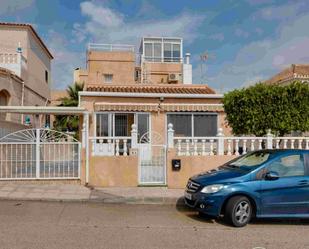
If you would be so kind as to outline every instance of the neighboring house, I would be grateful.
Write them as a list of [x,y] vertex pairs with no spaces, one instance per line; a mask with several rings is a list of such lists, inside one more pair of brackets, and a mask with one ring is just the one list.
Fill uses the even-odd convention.
[[[50,102],[51,67],[51,61],[53,57],[44,43],[34,29],[30,24],[0,23],[0,69],[1,73],[0,84],[0,105],[31,106],[47,106]],[[20,116],[11,114],[13,115],[2,115],[1,117],[7,121],[24,124],[26,119],[32,123],[36,121],[30,116],[22,115]],[[41,118],[40,123],[44,122]]]
[[[216,136],[219,128],[223,128],[227,136],[230,130],[225,126],[224,111],[221,103],[222,95],[216,93],[206,85],[192,85],[192,70],[189,60],[189,53],[183,59],[182,38],[152,38],[148,37],[142,39],[140,52],[137,56],[134,51],[134,46],[122,45],[90,44],[87,53],[87,70],[85,84],[84,91],[80,93],[80,107],[84,107],[91,113],[90,130],[92,154],[95,157],[90,157],[90,166],[93,170],[90,175],[91,184],[100,186],[119,185],[135,186],[139,184],[147,184],[156,183],[165,184],[165,167],[161,161],[165,159],[164,147],[167,143],[167,136],[168,124],[172,123],[176,138],[185,139],[191,139]],[[138,169],[138,161],[133,160],[122,162],[132,169],[128,173],[125,169],[118,172],[116,168],[122,165],[118,160],[117,156],[133,155],[136,147],[140,148],[140,164],[150,165],[154,163],[163,166],[146,170]],[[132,141],[132,134],[137,133],[137,141]],[[116,180],[121,178],[125,178],[124,182]],[[103,175],[95,170],[105,172]],[[98,161],[95,156],[99,156]]]
[[294,81],[309,82],[309,64],[292,64],[291,66],[283,70],[269,79],[270,80],[265,81],[266,84],[271,84],[286,85],[293,82]]

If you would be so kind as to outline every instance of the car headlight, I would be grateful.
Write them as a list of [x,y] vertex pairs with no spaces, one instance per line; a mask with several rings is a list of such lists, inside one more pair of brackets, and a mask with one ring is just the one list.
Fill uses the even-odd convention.
[[206,194],[215,193],[221,190],[221,189],[225,186],[221,184],[216,184],[212,185],[206,186],[200,191],[203,193],[208,193]]

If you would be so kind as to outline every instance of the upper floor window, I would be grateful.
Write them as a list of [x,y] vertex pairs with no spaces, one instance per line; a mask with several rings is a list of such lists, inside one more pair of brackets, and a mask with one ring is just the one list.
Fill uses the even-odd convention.
[[180,62],[180,44],[169,43],[165,43],[164,46],[164,62]]
[[45,70],[45,82],[48,83],[48,72],[49,71]]
[[144,59],[145,61],[158,62],[181,62],[182,52],[182,40],[179,38],[144,38],[143,43],[143,53]]
[[104,74],[104,82],[107,83],[112,83],[113,79],[113,74]]

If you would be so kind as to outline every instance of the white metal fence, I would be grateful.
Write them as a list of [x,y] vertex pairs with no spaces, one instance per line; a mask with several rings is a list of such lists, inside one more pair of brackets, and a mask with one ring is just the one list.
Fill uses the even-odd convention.
[[81,144],[75,139],[67,134],[47,129],[30,129],[28,130],[23,130],[12,133],[0,139],[0,180],[34,179],[80,179],[80,150]]
[[164,184],[166,176],[165,177],[166,171],[166,146],[164,145],[142,144],[141,143],[138,150],[139,166],[139,180],[140,184]]

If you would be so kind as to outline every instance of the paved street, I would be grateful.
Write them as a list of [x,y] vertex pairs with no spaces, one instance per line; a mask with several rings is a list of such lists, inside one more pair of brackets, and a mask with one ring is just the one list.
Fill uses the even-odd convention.
[[309,248],[309,221],[299,221],[279,222],[261,221],[251,224],[245,228],[238,229],[226,226],[220,222],[202,219],[186,209],[169,205],[123,205],[117,204],[42,202],[10,201],[0,201],[0,248],[12,249],[17,248],[104,248],[112,249],[117,248],[130,248],[134,249],[159,248],[167,249],[172,248],[221,248],[251,248],[255,247],[289,249],[300,249]]

